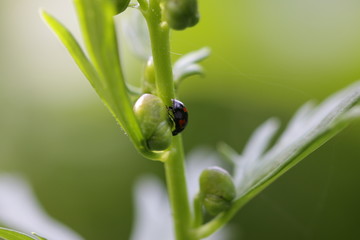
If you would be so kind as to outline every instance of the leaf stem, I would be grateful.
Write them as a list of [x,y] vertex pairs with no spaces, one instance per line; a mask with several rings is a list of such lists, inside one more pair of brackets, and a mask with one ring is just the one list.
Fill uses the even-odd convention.
[[203,224],[203,219],[202,204],[203,198],[202,194],[198,193],[195,197],[193,201],[194,211],[194,216],[193,223],[192,227],[195,228],[201,226],[202,222]]

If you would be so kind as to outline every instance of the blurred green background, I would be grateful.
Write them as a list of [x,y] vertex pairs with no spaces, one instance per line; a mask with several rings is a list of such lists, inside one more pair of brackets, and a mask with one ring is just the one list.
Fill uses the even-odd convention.
[[[142,174],[152,172],[163,178],[162,164],[145,160],[140,157],[98,98],[69,55],[41,20],[37,11],[41,6],[55,15],[79,37],[72,1],[22,0],[1,0],[0,8],[0,172],[20,172],[29,179],[47,212],[73,229],[89,240],[102,239],[127,239],[130,233],[132,221],[132,189],[134,181]],[[221,2],[200,0],[201,22],[194,28],[172,34],[173,58],[204,46],[210,46],[213,52],[211,58],[205,61],[206,76],[189,79],[180,87],[179,98],[185,102],[190,112],[189,125],[184,135],[186,153],[201,146],[214,147],[218,141],[224,141],[240,151],[252,131],[269,117],[278,116],[285,124],[297,108],[309,99],[321,99],[360,78],[360,0],[267,0],[225,0]],[[236,233],[233,240],[278,239],[358,239],[360,164],[360,122],[359,120],[278,180],[246,206],[231,223]]]

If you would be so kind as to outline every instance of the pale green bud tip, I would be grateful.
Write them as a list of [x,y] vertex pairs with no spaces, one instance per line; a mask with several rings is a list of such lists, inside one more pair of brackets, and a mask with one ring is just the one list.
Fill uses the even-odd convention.
[[171,127],[168,118],[168,114],[167,109],[160,98],[154,95],[150,94],[143,94],[137,101],[134,106],[133,109],[141,128],[144,137],[147,143],[149,149],[153,151],[161,151],[166,150],[170,146],[172,139]]
[[203,198],[203,204],[208,213],[212,215],[216,215],[223,211],[227,210],[231,206],[232,202],[236,195],[236,192],[234,184],[230,175],[227,171],[219,167],[210,167],[205,169],[200,176],[200,192]]
[[153,59],[151,56],[148,60],[144,70],[143,81],[143,92],[152,93],[153,93],[156,91],[155,80],[155,72]]
[[153,56],[149,57],[148,61],[147,61],[145,69],[145,73],[144,74],[146,78],[149,82],[154,83],[155,81],[155,73],[153,57],[151,57]]

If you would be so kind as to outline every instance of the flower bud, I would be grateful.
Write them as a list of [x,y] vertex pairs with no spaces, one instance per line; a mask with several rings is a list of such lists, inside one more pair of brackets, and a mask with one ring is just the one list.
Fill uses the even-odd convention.
[[198,11],[197,0],[166,0],[165,3],[165,18],[170,27],[171,28],[177,30],[182,30],[188,27],[191,27],[197,24],[199,20],[199,15]]
[[117,14],[119,14],[124,11],[125,11],[129,4],[130,0],[115,0]]
[[153,151],[161,151],[166,150],[170,146],[172,138],[171,126],[168,120],[168,114],[167,109],[160,98],[154,95],[150,94],[143,94],[136,102],[133,109],[136,117],[140,124],[141,129],[149,149]]
[[230,175],[227,171],[219,167],[210,167],[205,169],[200,176],[200,192],[202,196],[203,200],[203,204],[207,212],[212,215],[216,215],[223,211],[227,210],[231,205],[234,198],[235,198],[236,192],[234,184]]

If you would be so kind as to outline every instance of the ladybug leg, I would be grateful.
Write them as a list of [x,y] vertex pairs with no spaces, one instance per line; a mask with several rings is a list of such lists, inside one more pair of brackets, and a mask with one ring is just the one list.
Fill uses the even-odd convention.
[[173,107],[169,106],[170,107],[167,107],[169,117],[170,117],[173,122],[175,119],[174,114]]
[[167,106],[168,112],[168,114],[171,121],[173,127],[175,124],[175,118],[173,114],[173,107],[169,106],[168,108]]
[[173,121],[171,122],[175,122],[175,118],[170,114],[169,113],[169,118]]

